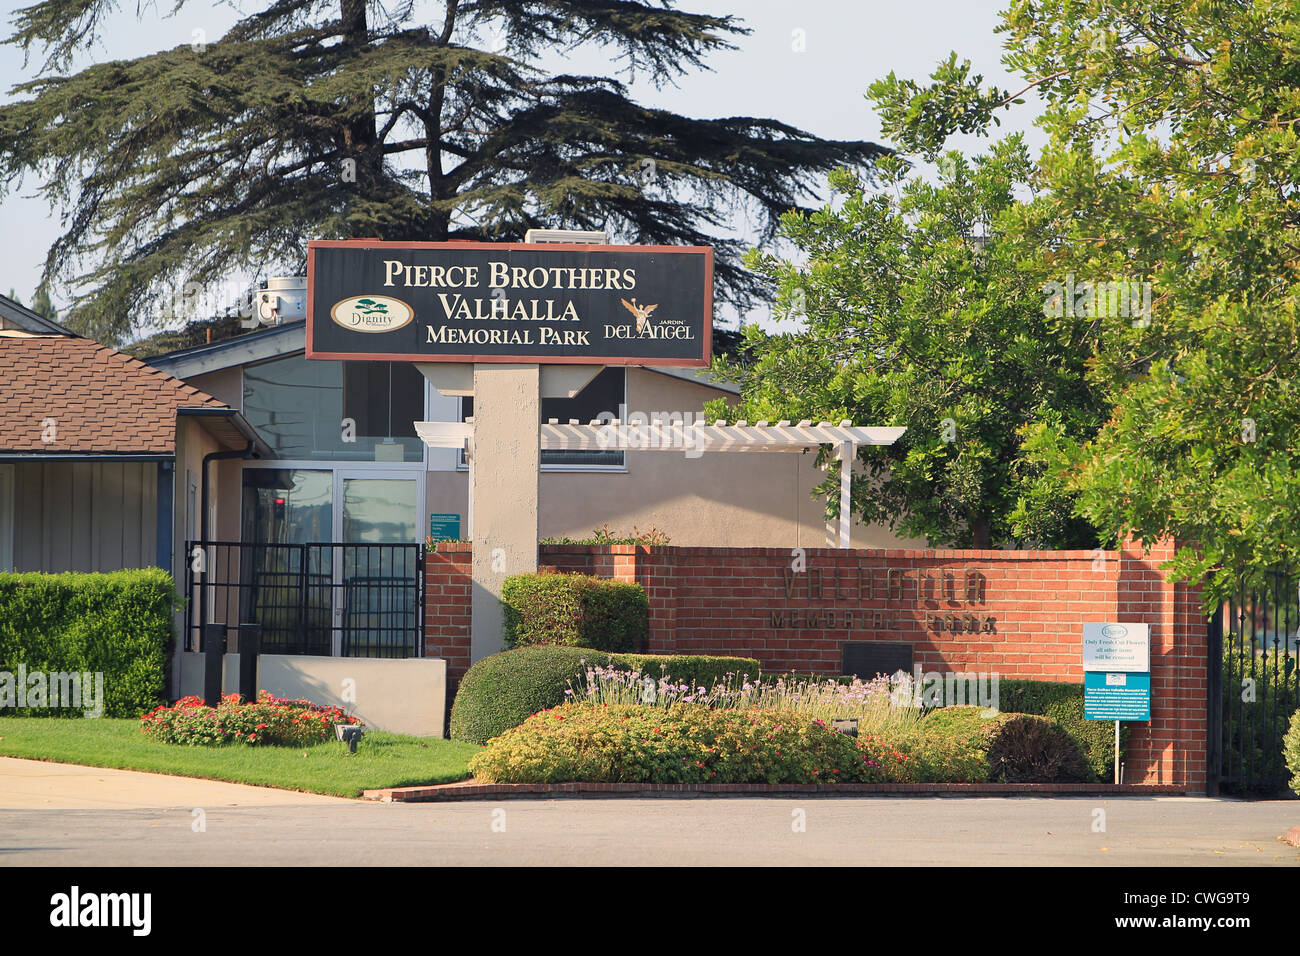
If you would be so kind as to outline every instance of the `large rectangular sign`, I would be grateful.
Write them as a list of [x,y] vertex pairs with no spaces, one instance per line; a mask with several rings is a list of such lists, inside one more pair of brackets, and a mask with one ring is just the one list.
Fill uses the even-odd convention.
[[1150,670],[1150,642],[1149,625],[1142,623],[1083,623],[1082,662],[1084,671],[1122,671],[1145,672]]
[[711,247],[629,246],[557,243],[518,244],[461,242],[405,243],[359,240],[308,242],[306,357],[320,359],[427,362],[626,364],[705,367],[711,360],[713,258]]
[[1127,720],[1150,721],[1150,673],[1120,672],[1085,672],[1084,719],[1105,720]]

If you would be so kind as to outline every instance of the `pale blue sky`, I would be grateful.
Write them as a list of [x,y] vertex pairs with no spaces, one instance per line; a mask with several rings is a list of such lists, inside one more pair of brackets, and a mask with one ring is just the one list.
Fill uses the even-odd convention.
[[[754,32],[736,41],[740,49],[711,57],[712,72],[687,74],[676,86],[659,90],[640,80],[631,86],[640,102],[697,117],[740,115],[770,116],[828,138],[881,140],[879,123],[863,95],[869,83],[891,71],[920,80],[951,50],[956,50],[992,83],[1018,90],[1022,84],[1001,68],[1001,38],[992,32],[1004,0],[911,0],[905,4],[878,0],[681,0],[679,9],[740,16]],[[164,15],[173,2],[141,0],[145,13],[137,20],[135,0],[121,0],[122,10],[109,19],[106,37],[85,62],[127,58],[194,41],[196,29],[217,38],[239,17],[236,8],[261,9],[264,0],[236,0],[235,4],[190,0],[173,16]],[[22,301],[30,301],[48,247],[58,234],[58,217],[43,203],[31,197],[33,182],[0,201],[0,292],[14,288]],[[31,76],[35,64],[24,67],[21,50],[0,45],[0,102],[10,101],[9,89]],[[575,51],[564,68],[571,71],[609,72],[609,59],[597,48]],[[0,25],[7,36],[12,12],[32,0],[0,0]],[[1021,108],[1001,129],[1024,129],[1031,119],[1028,108]],[[794,51],[795,30],[804,30],[805,52]],[[971,138],[957,147],[979,149],[981,141]]]

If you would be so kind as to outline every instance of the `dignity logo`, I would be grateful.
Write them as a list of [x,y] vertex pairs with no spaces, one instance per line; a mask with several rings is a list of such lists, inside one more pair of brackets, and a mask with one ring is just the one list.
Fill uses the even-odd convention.
[[151,929],[151,893],[81,893],[78,886],[73,885],[69,893],[57,893],[52,896],[50,922],[53,927],[130,927],[134,936],[149,936]]

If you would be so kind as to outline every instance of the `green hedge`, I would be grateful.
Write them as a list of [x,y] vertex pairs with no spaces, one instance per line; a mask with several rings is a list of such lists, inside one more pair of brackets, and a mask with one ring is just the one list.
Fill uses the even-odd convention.
[[[102,573],[0,573],[0,671],[15,675],[20,664],[27,672],[103,674],[103,716],[136,718],[163,700],[176,594],[171,576],[158,568]],[[5,708],[5,713],[33,716],[73,715],[79,711],[45,707]]]
[[580,685],[587,665],[611,666],[631,670],[638,669],[657,678],[665,674],[678,680],[711,687],[730,673],[759,675],[759,662],[752,658],[675,655],[606,654],[588,647],[532,646],[501,652],[476,662],[460,681],[452,709],[450,725],[451,739],[481,744],[526,720],[530,715],[562,703],[571,684]]
[[[1084,718],[1084,693],[1082,684],[1031,680],[1003,679],[999,682],[999,707],[1002,712],[1032,714],[1048,717],[1055,721],[1078,743],[1094,777],[1086,782],[1112,782],[1114,778],[1114,724],[1109,721],[1088,720]],[[1126,749],[1129,732],[1128,723],[1121,722],[1121,754]]]
[[584,575],[543,573],[510,576],[502,584],[506,645],[513,648],[531,645],[559,645],[585,647],[610,652],[631,652],[643,648],[648,630],[649,605],[645,591],[640,585]]

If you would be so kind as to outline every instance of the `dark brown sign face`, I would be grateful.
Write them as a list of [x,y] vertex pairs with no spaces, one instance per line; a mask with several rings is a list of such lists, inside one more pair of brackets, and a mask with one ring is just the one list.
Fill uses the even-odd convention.
[[708,366],[711,356],[713,251],[710,247],[620,246],[579,244],[403,243],[365,240],[308,242],[307,358],[426,362],[489,362]]

